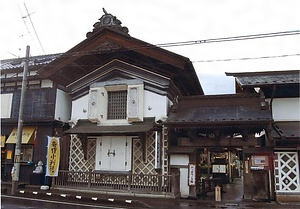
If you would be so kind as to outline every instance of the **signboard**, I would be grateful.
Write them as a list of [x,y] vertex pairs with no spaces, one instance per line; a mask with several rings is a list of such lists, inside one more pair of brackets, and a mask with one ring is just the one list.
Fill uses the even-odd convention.
[[213,173],[224,173],[225,175],[226,171],[226,165],[213,165],[212,170]]
[[5,147],[6,136],[2,136],[1,134],[1,139],[0,144],[1,142],[1,148],[4,147]]
[[196,184],[196,164],[189,164],[188,167],[188,185],[191,186],[195,186]]
[[7,160],[11,160],[12,158],[12,150],[7,150],[6,157]]
[[252,166],[268,166],[269,164],[268,156],[262,156],[264,155],[258,156],[260,155],[256,155],[252,156]]
[[47,155],[47,159],[46,176],[48,176],[53,177],[58,176],[58,172],[60,159],[60,147],[59,138],[55,137],[49,137],[48,135],[48,144]]
[[251,170],[263,170],[268,169],[269,165],[269,157],[266,155],[253,155],[251,158]]

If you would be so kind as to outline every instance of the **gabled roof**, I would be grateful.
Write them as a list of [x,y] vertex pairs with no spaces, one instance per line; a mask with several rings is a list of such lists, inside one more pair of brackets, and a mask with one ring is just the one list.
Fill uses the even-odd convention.
[[202,127],[211,127],[216,126],[229,127],[233,127],[245,125],[255,126],[260,127],[271,122],[272,118],[270,110],[260,102],[260,97],[255,94],[233,94],[231,95],[222,95],[200,96],[194,96],[179,98],[178,103],[178,107],[172,112],[170,114],[166,122],[169,126]]
[[130,64],[131,65],[140,67],[154,74],[159,74],[172,80],[179,90],[182,95],[202,95],[204,94],[196,73],[190,60],[187,58],[174,53],[155,46],[132,37],[118,27],[106,25],[102,22],[106,19],[102,17],[94,26],[97,27],[92,33],[88,33],[87,38],[55,60],[50,64],[41,69],[38,73],[43,77],[48,78],[65,87],[68,89],[68,85],[73,85],[79,79],[94,71],[113,60],[120,60]]

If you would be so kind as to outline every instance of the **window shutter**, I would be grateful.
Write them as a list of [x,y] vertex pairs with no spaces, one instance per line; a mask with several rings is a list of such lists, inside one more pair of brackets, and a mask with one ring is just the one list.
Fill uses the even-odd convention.
[[128,120],[129,122],[138,121],[143,121],[143,85],[141,84],[139,85],[129,85],[128,88],[128,96],[127,100],[128,114],[127,113]]
[[97,89],[91,89],[89,95],[89,103],[88,116],[90,121],[93,122],[98,122],[99,120],[99,114],[98,110],[99,102],[99,90]]
[[89,112],[88,116],[90,121],[96,123],[102,122],[106,120],[107,118],[107,91],[102,87],[99,88],[91,89],[89,95]]

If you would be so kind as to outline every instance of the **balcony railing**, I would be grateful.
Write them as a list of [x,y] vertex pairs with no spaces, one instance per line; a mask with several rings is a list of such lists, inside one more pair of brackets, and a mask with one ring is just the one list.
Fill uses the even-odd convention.
[[116,173],[93,171],[87,171],[85,172],[60,170],[58,176],[54,180],[54,187],[67,187],[84,189],[84,188],[96,190],[101,190],[105,189],[112,190],[119,190],[136,192],[141,193],[145,192],[149,193],[168,193],[174,195],[179,194],[179,173],[171,175],[149,175],[143,174],[121,173]]

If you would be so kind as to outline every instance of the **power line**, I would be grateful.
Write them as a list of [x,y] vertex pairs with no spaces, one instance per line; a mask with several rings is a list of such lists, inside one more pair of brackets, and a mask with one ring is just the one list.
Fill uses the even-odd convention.
[[27,14],[27,16],[28,16],[31,23],[32,27],[34,31],[40,46],[44,54],[46,54],[43,47],[38,35],[33,23],[33,22],[31,18],[31,14],[29,14],[28,10],[25,3],[24,2],[24,6],[26,10]]
[[268,56],[252,57],[236,58],[219,59],[206,60],[192,61],[192,63],[209,62],[218,62],[235,61],[239,61],[250,60],[261,59],[278,58],[282,58],[294,56],[300,56],[300,54],[286,54],[282,55],[278,55]]
[[297,30],[293,31],[287,31],[270,33],[258,34],[239,36],[228,37],[222,38],[207,39],[191,41],[186,41],[169,43],[159,44],[151,45],[153,44],[147,44],[139,46],[133,47],[124,47],[126,48],[118,47],[113,47],[109,46],[101,48],[100,52],[98,48],[94,51],[84,52],[78,52],[70,53],[66,52],[61,56],[76,56],[92,54],[98,54],[116,52],[122,52],[141,49],[150,48],[160,48],[173,47],[189,45],[201,44],[210,43],[216,43],[234,41],[240,41],[254,39],[270,38],[284,36],[298,35],[300,34],[300,30]]
[[171,47],[178,46],[191,45],[209,43],[221,42],[236,41],[246,40],[255,39],[267,38],[283,36],[298,35],[300,34],[300,30],[296,30],[294,31],[289,31],[270,33],[258,34],[239,36],[227,37],[223,38],[205,39],[201,40],[189,41],[177,42],[160,44],[156,44],[157,47]]
[[[32,42],[34,42],[33,38],[27,24],[25,20],[25,18],[28,16],[24,16],[21,9],[19,4],[18,3],[19,12],[20,10],[21,17],[25,26],[27,30],[27,32],[29,35]],[[20,35],[21,38],[23,35]]]
[[[241,36],[237,36],[221,38],[207,39],[192,41],[175,42],[171,43],[158,44],[154,45],[150,44],[141,45],[136,47],[126,47],[114,46],[116,47],[108,46],[103,46],[99,51],[99,47],[95,50],[91,51],[73,52],[66,52],[59,55],[64,57],[73,56],[77,56],[101,54],[117,52],[123,52],[141,49],[146,48],[161,48],[168,47],[181,46],[199,44],[220,42],[237,41],[253,39],[269,38],[274,37],[283,36],[300,35],[300,30],[296,30],[294,31],[287,31],[270,33],[258,34],[247,35]],[[226,61],[245,60],[258,59],[275,58],[279,58],[293,56],[299,56],[299,54],[290,54],[288,55],[283,55],[267,56],[257,57],[235,58],[222,59],[206,60],[193,61],[194,63],[201,62],[209,62]]]

